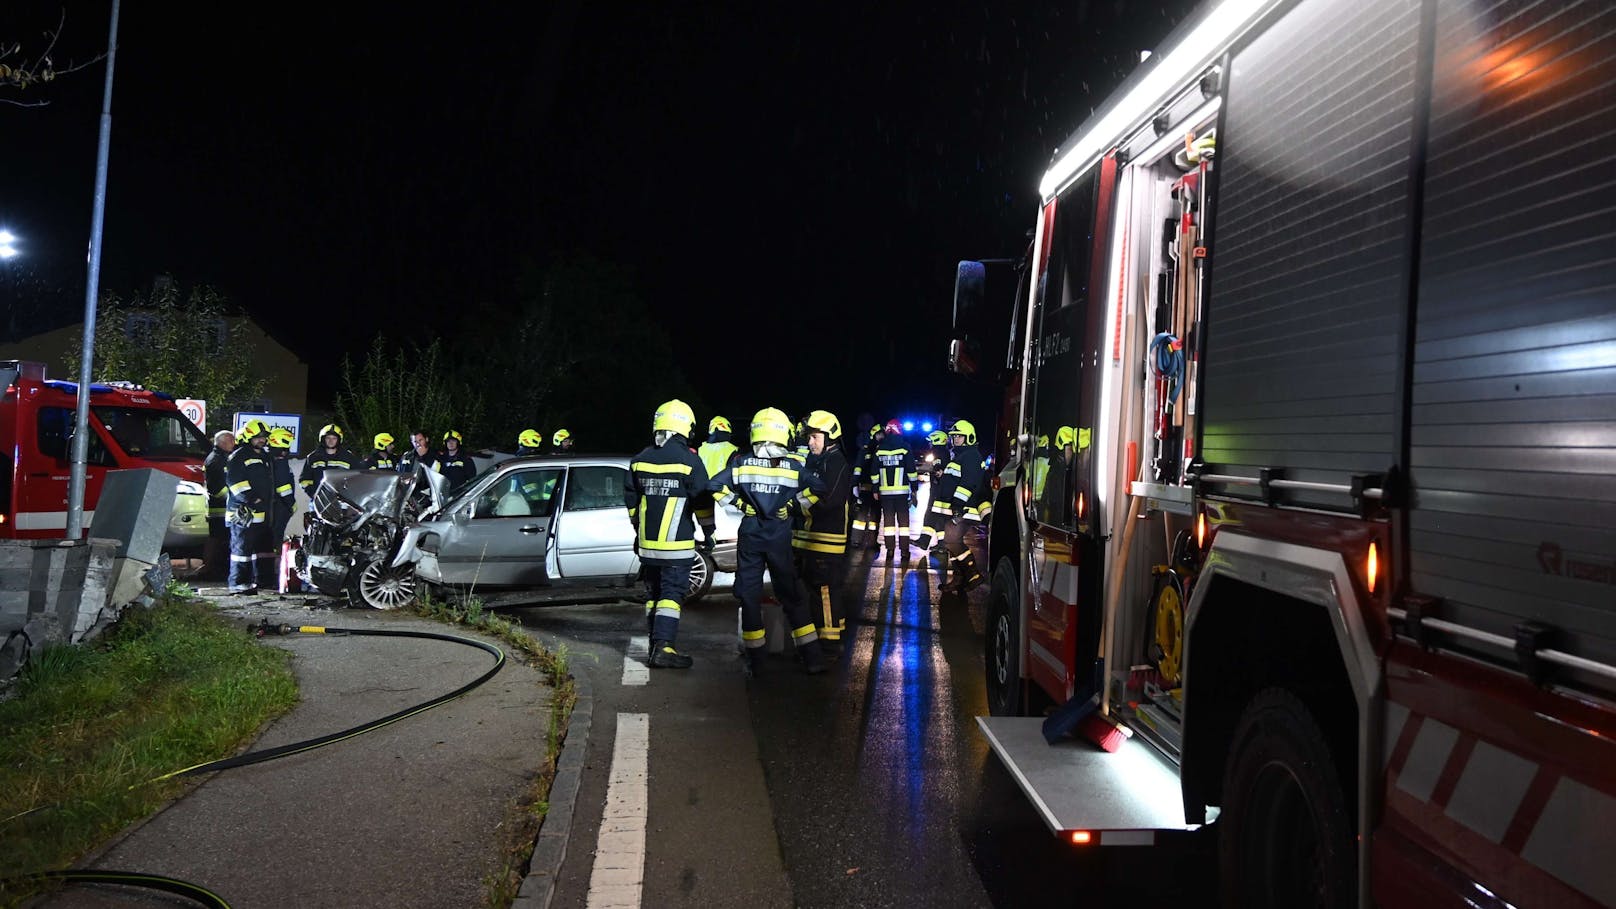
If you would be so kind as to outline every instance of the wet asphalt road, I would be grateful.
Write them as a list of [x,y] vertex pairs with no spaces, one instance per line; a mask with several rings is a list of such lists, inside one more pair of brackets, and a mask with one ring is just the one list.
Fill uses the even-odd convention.
[[923,558],[906,568],[857,555],[848,579],[858,610],[841,659],[826,676],[809,677],[787,656],[774,657],[763,679],[746,683],[735,651],[737,602],[719,589],[685,611],[679,643],[698,663],[690,672],[655,671],[644,688],[622,685],[624,653],[631,635],[644,634],[643,609],[631,604],[522,609],[512,613],[544,638],[569,646],[576,670],[590,673],[596,700],[594,729],[571,842],[554,906],[585,906],[617,712],[648,712],[652,717],[649,820],[643,905],[760,906],[1200,906],[1216,901],[1209,834],[1184,835],[1154,848],[1078,849],[1056,841],[986,744],[973,718],[986,712],[982,660],[984,585],[967,597],[939,596]]

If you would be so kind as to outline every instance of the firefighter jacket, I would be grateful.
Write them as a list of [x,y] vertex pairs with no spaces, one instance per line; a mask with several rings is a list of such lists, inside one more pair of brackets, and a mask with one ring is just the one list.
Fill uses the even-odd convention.
[[885,439],[875,451],[877,475],[876,485],[881,497],[900,495],[908,496],[917,477],[913,453],[906,441],[901,436]]
[[225,476],[228,490],[227,507],[229,511],[227,518],[239,523],[251,513],[247,523],[261,524],[267,521],[267,510],[273,498],[272,472],[269,453],[249,443],[240,445],[232,452],[226,465]]
[[295,486],[288,454],[277,454],[274,449],[269,449],[270,461],[274,517],[290,516],[295,506]]
[[635,529],[638,554],[643,561],[687,559],[693,557],[695,545],[693,500],[708,489],[708,477],[700,458],[690,450],[684,437],[675,434],[668,437],[663,445],[647,447],[632,459],[624,487],[624,501]]
[[313,495],[327,469],[349,469],[356,470],[361,468],[361,460],[353,453],[340,445],[334,452],[328,450],[322,445],[305,456],[304,463],[299,479],[299,484],[307,495]]
[[721,430],[710,434],[707,440],[699,447],[698,454],[709,477],[714,476],[728,466],[730,460],[738,450],[737,446],[733,443],[729,432]]
[[854,465],[852,482],[855,487],[865,485],[873,485],[877,482],[878,476],[876,453],[882,443],[878,436],[870,438],[861,450]]
[[399,462],[395,455],[382,451],[373,451],[373,453],[362,462],[362,470],[374,470],[397,471],[399,467]]
[[439,451],[436,456],[434,469],[445,477],[447,490],[453,490],[474,478],[477,472],[474,461],[462,448],[451,454],[446,451]]
[[425,466],[429,470],[436,470],[437,456],[430,450],[424,453],[418,453],[412,446],[400,458],[397,468],[400,473],[413,474],[418,464]]
[[770,458],[745,456],[734,459],[729,467],[709,482],[709,489],[715,493],[720,504],[737,504],[744,514],[738,530],[738,548],[749,553],[781,546],[789,547],[792,535],[792,511],[805,515],[825,491],[824,481],[790,457]]
[[809,455],[807,469],[823,483],[824,491],[803,516],[800,526],[793,530],[793,548],[819,553],[840,554],[846,551],[852,471],[840,446],[833,441],[821,455]]
[[935,502],[948,504],[949,508],[945,513],[968,520],[979,520],[992,509],[988,491],[986,465],[975,446],[968,445],[952,449],[950,462],[944,473],[944,484],[935,494]]
[[206,489],[208,494],[208,519],[221,519],[225,517],[228,491],[225,477],[226,465],[230,455],[215,446],[206,457],[204,463]]

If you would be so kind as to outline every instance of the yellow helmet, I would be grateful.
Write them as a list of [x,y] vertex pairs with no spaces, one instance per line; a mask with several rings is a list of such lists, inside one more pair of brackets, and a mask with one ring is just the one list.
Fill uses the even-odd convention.
[[459,431],[453,430],[449,430],[443,435],[442,440],[445,443],[451,439],[455,440],[458,443],[463,443],[463,436]]
[[519,434],[518,445],[523,448],[532,448],[536,449],[541,447],[543,442],[542,434],[538,431],[534,429],[526,429]]
[[753,445],[763,442],[770,442],[783,446],[787,445],[791,428],[789,419],[782,410],[770,407],[762,409],[754,415],[751,425],[750,441]]
[[568,430],[563,428],[556,431],[552,438],[552,444],[557,447],[561,447],[562,443],[570,439],[571,435]]
[[284,448],[288,449],[292,446],[294,439],[292,432],[285,428],[277,427],[270,432],[269,437],[269,446],[277,448]]
[[825,432],[828,440],[835,440],[841,438],[842,432],[839,422],[835,416],[828,411],[820,410],[815,410],[806,418],[805,423],[808,430]]
[[383,450],[389,445],[394,444],[395,440],[391,434],[383,432],[376,434],[373,438],[373,446],[375,450]]
[[977,434],[973,424],[966,420],[957,420],[949,427],[948,432],[950,436],[957,435],[961,435],[965,437],[967,445],[975,445],[977,441]]
[[1047,448],[1050,440],[1047,433],[1043,433],[1038,436],[1036,442],[1036,447],[1041,448]]
[[319,435],[322,440],[327,434],[335,434],[341,441],[344,436],[344,432],[339,425],[334,423],[327,424],[321,428]]
[[[678,399],[672,399],[660,405],[655,412],[653,419],[653,432],[665,431],[689,437],[696,423],[694,413],[688,404]],[[556,433],[556,445],[568,435],[565,429]]]
[[270,433],[270,429],[266,423],[259,419],[250,419],[243,427],[240,435],[250,441],[251,440],[261,436],[268,436]]
[[708,432],[709,434],[720,431],[727,432],[731,432],[732,428],[730,423],[726,417],[720,416],[714,416],[709,423]]
[[1073,427],[1063,426],[1058,429],[1055,438],[1055,447],[1059,449],[1063,449],[1074,444],[1076,440],[1076,432]]
[[937,430],[930,433],[927,437],[928,444],[937,445],[946,445],[948,441],[948,437],[946,433],[941,430]]

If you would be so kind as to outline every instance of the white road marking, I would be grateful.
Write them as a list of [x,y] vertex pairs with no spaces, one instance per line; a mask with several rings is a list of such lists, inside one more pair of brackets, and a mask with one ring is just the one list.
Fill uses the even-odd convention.
[[649,714],[619,713],[606,801],[598,837],[587,902],[588,909],[637,909],[641,906],[645,853],[645,833],[648,811],[648,780]]
[[643,686],[648,683],[650,674],[648,665],[643,661],[649,654],[649,636],[633,636],[630,640],[624,659],[622,679],[621,683],[626,686]]

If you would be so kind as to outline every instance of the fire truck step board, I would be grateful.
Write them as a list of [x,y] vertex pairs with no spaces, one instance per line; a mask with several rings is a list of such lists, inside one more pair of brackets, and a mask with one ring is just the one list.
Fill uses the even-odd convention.
[[1185,823],[1177,771],[1149,745],[1130,739],[1115,753],[1106,753],[1089,742],[1073,739],[1047,744],[1041,732],[1041,717],[976,717],[991,746],[1055,835],[1088,830],[1099,845],[1153,845],[1157,830],[1188,831],[1199,825]]

